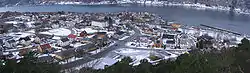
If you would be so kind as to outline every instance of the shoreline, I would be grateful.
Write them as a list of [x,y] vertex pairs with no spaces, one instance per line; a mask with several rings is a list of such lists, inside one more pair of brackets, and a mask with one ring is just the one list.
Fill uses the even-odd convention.
[[[207,6],[204,4],[196,3],[198,4],[190,3],[173,3],[165,1],[145,1],[147,2],[138,1],[134,2],[130,1],[119,1],[116,3],[111,3],[108,1],[101,1],[103,2],[98,2],[96,3],[92,2],[92,3],[76,2],[62,2],[42,3],[38,5],[54,5],[52,4],[59,5],[113,5],[113,4],[115,5],[130,4],[144,5],[149,6],[177,6],[182,7],[195,9],[200,10],[212,10],[221,11],[225,11],[229,12],[230,11],[230,7],[220,6]],[[243,11],[243,9],[239,8],[235,8],[234,11],[235,14],[243,14],[250,15],[250,10],[247,10]]]

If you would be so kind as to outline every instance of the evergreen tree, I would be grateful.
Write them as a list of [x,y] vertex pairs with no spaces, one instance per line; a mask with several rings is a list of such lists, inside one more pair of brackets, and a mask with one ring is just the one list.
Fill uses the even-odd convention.
[[7,60],[5,60],[5,65],[2,66],[0,72],[1,73],[58,73],[60,72],[60,68],[58,64],[59,63],[55,63],[39,62],[37,58],[36,56],[35,58],[36,53],[32,52],[30,53],[25,55],[24,58],[22,58],[18,60],[13,59]]

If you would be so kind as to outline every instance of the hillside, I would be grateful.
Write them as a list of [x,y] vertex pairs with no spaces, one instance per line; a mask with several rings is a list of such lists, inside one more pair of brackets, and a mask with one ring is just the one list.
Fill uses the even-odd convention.
[[[32,5],[49,4],[53,4],[61,2],[73,2],[88,3],[95,2],[93,3],[97,2],[108,1],[111,3],[117,3],[119,1],[123,1],[123,3],[130,2],[137,3],[138,1],[142,2],[146,2],[143,0],[0,0],[0,5],[1,7],[5,6],[9,6],[26,5]],[[163,3],[186,3],[184,4],[190,3],[194,4],[198,3],[201,4],[205,4],[207,6],[221,6],[228,7],[239,8],[243,10],[243,11],[247,9],[250,9],[250,0],[154,0],[157,1],[168,1]],[[147,0],[145,1],[149,1],[151,0]]]

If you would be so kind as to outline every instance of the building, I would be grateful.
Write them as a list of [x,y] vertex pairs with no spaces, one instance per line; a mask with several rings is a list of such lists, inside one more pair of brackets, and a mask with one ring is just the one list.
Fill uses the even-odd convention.
[[92,37],[93,42],[97,45],[97,46],[102,47],[106,45],[108,40],[108,36],[106,32],[99,32],[95,33],[94,37]]
[[86,37],[88,35],[86,31],[85,30],[80,33],[80,37]]
[[38,46],[38,51],[42,53],[48,52],[52,51],[52,48],[50,44],[45,44]]
[[70,44],[70,40],[67,38],[61,38],[61,40],[60,40],[56,43],[60,46],[66,46]]
[[22,43],[19,43],[25,46],[27,46],[31,44],[31,41],[30,37],[23,37],[25,38],[21,38],[18,40]]
[[175,46],[176,42],[175,37],[177,36],[174,34],[162,34],[162,41],[163,45],[168,46],[166,47],[171,47]]
[[68,50],[67,50],[55,53],[55,58],[58,60],[62,60],[60,61],[64,60],[68,61],[65,59],[68,59],[75,56],[76,55],[76,51],[75,53],[74,49],[70,49]]
[[72,41],[76,39],[77,36],[73,34],[69,34],[68,37],[68,39]]

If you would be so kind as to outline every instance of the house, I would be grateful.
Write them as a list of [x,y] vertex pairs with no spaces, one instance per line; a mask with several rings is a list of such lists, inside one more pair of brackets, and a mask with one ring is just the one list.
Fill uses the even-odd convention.
[[85,28],[87,26],[91,26],[91,21],[86,18],[85,20],[80,21],[80,23],[76,23],[75,26],[77,28]]
[[76,55],[75,50],[73,49],[69,49],[67,50],[55,53],[55,58],[58,60],[65,60],[70,58]]
[[54,60],[55,59],[51,56],[42,56],[44,57],[39,57],[37,61],[39,62],[43,62],[52,63]]
[[175,23],[171,24],[171,25],[173,29],[177,29],[181,27],[181,25],[176,23]]
[[60,46],[66,46],[70,44],[70,40],[67,38],[61,38],[61,40],[60,40],[56,43]]
[[19,39],[20,43],[21,44],[25,46],[27,46],[31,44],[31,40],[30,37],[23,37],[25,38],[21,38]]
[[108,36],[107,36],[106,32],[97,32],[93,38],[92,39],[94,43],[97,43],[95,44],[101,47],[106,45],[108,40]]
[[105,22],[99,21],[92,21],[91,24],[93,26],[95,26],[103,28],[108,26],[109,25]]
[[158,40],[151,46],[153,47],[157,47],[158,48],[162,47],[162,41]]
[[76,52],[79,53],[83,52],[87,52],[91,51],[96,50],[96,48],[95,44],[91,43],[77,47]]
[[162,40],[164,45],[168,45],[175,44],[175,36],[177,35],[173,34],[163,34],[162,36]]
[[41,43],[41,39],[39,37],[35,37],[34,39],[34,43],[38,44]]
[[85,30],[80,33],[80,37],[86,37],[88,35],[86,31]]
[[77,36],[73,34],[69,34],[68,36],[69,40],[73,41],[74,40],[75,40]]
[[38,47],[38,51],[42,53],[46,52],[50,52],[52,49],[51,45],[49,44],[44,44],[39,46]]

